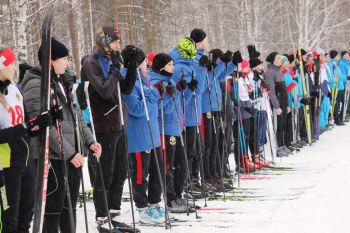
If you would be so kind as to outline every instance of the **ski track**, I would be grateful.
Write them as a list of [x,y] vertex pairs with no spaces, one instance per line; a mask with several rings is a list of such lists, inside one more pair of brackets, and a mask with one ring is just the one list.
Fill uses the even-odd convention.
[[[304,148],[298,153],[282,159],[276,158],[276,166],[291,167],[296,170],[290,171],[261,171],[257,176],[266,176],[270,179],[250,180],[241,180],[241,188],[246,188],[250,190],[234,193],[238,196],[264,196],[260,198],[238,201],[220,200],[208,201],[208,208],[227,208],[222,210],[208,211],[199,211],[200,220],[196,220],[194,212],[188,216],[184,214],[172,214],[177,218],[190,221],[175,223],[172,229],[167,231],[179,233],[229,232],[254,233],[290,233],[308,233],[312,232],[323,233],[350,233],[350,203],[349,199],[350,187],[348,170],[350,166],[349,148],[350,142],[350,123],[345,126],[337,127],[322,134],[319,141],[311,146]],[[95,214],[93,204],[90,200],[87,204],[89,225],[90,232],[98,232],[94,220]],[[123,216],[116,219],[131,224],[130,202],[123,202],[122,207]],[[78,207],[77,212],[78,219],[77,232],[85,232],[83,209]],[[142,233],[156,233],[165,232],[164,227],[138,226]],[[84,172],[87,189],[89,184],[87,168]],[[204,200],[198,200],[197,205],[204,206]],[[233,156],[231,156],[231,168],[234,168]],[[124,191],[128,192],[127,181]]]

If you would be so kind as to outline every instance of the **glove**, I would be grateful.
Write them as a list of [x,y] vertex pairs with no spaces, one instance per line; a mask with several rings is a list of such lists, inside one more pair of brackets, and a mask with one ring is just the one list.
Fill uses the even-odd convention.
[[118,51],[113,51],[111,54],[111,58],[112,64],[114,67],[115,65],[117,69],[117,66],[119,71],[120,69],[120,67],[123,62],[123,60],[120,53]]
[[176,94],[176,87],[173,85],[172,84],[170,81],[166,87],[166,92],[169,96],[174,97]]
[[56,120],[57,121],[61,122],[63,119],[63,107],[61,106],[54,106],[50,109],[50,113],[52,120],[53,123],[51,124],[55,124]]
[[220,59],[222,61],[226,64],[230,62],[231,61],[233,57],[233,53],[229,50],[227,50]]
[[181,79],[177,84],[176,86],[177,90],[182,91],[184,91],[186,89],[187,85],[187,84],[184,74],[183,74]]
[[204,55],[200,58],[199,62],[200,66],[205,67],[209,67],[210,63],[208,56]]
[[309,98],[305,97],[307,98],[303,98],[300,100],[300,104],[301,103],[304,105],[309,105],[310,103],[310,98]]
[[257,81],[261,79],[261,78],[258,72],[256,71],[253,72],[254,74],[253,80],[257,82]]
[[161,97],[162,97],[165,91],[165,88],[162,81],[157,82],[154,86],[156,88],[157,88],[158,91]]
[[35,136],[39,134],[41,130],[45,129],[47,127],[52,125],[52,119],[49,113],[50,112],[44,112],[37,116],[24,123],[24,127],[27,128],[28,132],[31,136]]
[[241,63],[243,61],[242,56],[240,52],[241,51],[237,51],[233,54],[232,61],[235,65],[236,64]]
[[197,80],[192,78],[192,79],[188,85],[189,88],[193,91],[195,91],[197,89],[198,85],[198,81]]
[[244,110],[248,112],[251,116],[255,118],[255,117],[257,114],[258,110],[255,109],[251,107],[245,107]]
[[[123,80],[121,76],[119,80],[120,82],[120,87],[123,94],[130,94],[132,90],[134,87],[137,77],[137,65],[136,61],[130,61],[129,64],[126,74],[125,79],[124,78]],[[120,74],[119,72],[118,74]],[[118,77],[120,76],[116,76]]]

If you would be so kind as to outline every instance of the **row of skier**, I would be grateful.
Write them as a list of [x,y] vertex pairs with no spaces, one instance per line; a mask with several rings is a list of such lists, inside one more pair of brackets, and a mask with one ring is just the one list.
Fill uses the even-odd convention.
[[[71,74],[69,52],[65,45],[53,38],[51,42],[51,71],[50,112],[42,112],[40,107],[42,72],[41,66],[32,67],[25,64],[20,64],[20,81],[16,84],[13,79],[16,72],[14,51],[4,45],[0,49],[0,53],[3,58],[0,68],[0,143],[2,174],[2,215],[3,232],[28,232],[33,218],[33,211],[36,192],[44,187],[36,187],[36,172],[41,149],[39,134],[49,126],[50,144],[46,202],[43,226],[43,232],[75,232],[77,218],[75,213],[82,177],[82,169],[87,155],[98,229],[121,231],[132,228],[115,220],[120,213],[124,182],[130,177],[129,185],[139,221],[144,224],[167,225],[172,221],[168,212],[183,213],[196,211],[195,192],[205,197],[211,192],[219,192],[231,189],[232,174],[228,158],[234,152],[236,171],[242,174],[273,165],[265,158],[265,148],[269,147],[272,156],[284,157],[304,146],[318,140],[320,133],[333,124],[342,125],[348,109],[349,92],[347,82],[350,68],[349,52],[323,51],[312,52],[299,49],[299,53],[283,54],[274,51],[266,57],[267,67],[265,71],[261,54],[252,46],[248,46],[249,59],[242,59],[241,53],[208,48],[208,37],[202,29],[193,29],[189,37],[180,38],[176,47],[169,52],[146,55],[141,49],[130,44],[121,50],[119,31],[105,25],[97,31],[95,50],[83,58],[80,78]],[[38,50],[39,63],[42,64],[42,49]],[[80,83],[76,91],[76,82]]]

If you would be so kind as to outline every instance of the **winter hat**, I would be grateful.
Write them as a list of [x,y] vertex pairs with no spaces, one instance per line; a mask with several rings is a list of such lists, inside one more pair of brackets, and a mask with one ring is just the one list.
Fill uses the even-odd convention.
[[281,57],[281,64],[282,64],[287,61],[288,61],[288,60],[287,56],[283,55]]
[[308,53],[307,51],[306,58],[306,59],[313,58],[313,54],[310,50]]
[[0,70],[5,68],[11,64],[16,61],[16,59],[14,51],[10,48],[6,48],[1,52],[0,53]]
[[122,55],[124,61],[124,65],[127,69],[129,65],[129,64],[131,61],[131,60],[135,59],[138,67],[146,58],[146,56],[144,52],[140,49],[133,45],[127,45],[122,51],[121,55]]
[[241,62],[241,66],[242,70],[249,67],[250,65],[248,59],[245,59]]
[[302,56],[306,55],[307,52],[303,49],[301,49],[301,54]]
[[251,68],[253,69],[253,68],[258,66],[259,65],[263,63],[261,60],[255,57],[254,57],[250,59],[249,62]]
[[251,58],[257,58],[261,55],[260,52],[257,51],[254,45],[248,45],[247,47],[250,59]]
[[334,59],[338,54],[339,53],[335,50],[331,50],[329,53],[331,59]]
[[152,70],[157,71],[155,72],[159,71],[160,72],[169,62],[173,60],[168,54],[164,53],[159,53],[154,57],[152,65]]
[[279,52],[273,52],[269,54],[266,59],[267,62],[272,63],[274,62],[275,58],[278,53]]
[[341,51],[341,57],[342,57],[346,54],[350,52],[343,50],[345,51]]
[[206,37],[206,34],[202,29],[196,28],[192,30],[190,34],[190,38],[194,40],[195,44],[196,43],[202,42]]
[[193,39],[186,37],[182,37],[178,42],[177,48],[179,52],[184,58],[189,59],[195,59],[197,50],[196,49],[195,43]]
[[152,63],[154,58],[157,54],[156,51],[152,51],[147,54],[147,58],[148,64],[151,64]]
[[289,62],[292,63],[295,61],[295,58],[293,54],[291,54],[287,56]]
[[99,52],[109,58],[110,58],[112,51],[109,45],[111,43],[116,40],[120,39],[120,32],[112,27],[103,26],[105,27],[101,27],[97,30],[96,41],[95,47],[97,48]]
[[[60,58],[67,57],[69,54],[69,52],[66,46],[60,42],[55,39],[56,38],[51,38],[51,60],[56,60]],[[41,44],[38,51],[38,56],[39,62],[41,65],[41,56],[42,50],[42,46]]]

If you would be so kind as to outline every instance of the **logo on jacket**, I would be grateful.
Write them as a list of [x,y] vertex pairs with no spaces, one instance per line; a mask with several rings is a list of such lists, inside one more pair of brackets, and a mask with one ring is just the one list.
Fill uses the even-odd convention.
[[212,115],[211,117],[211,112],[207,112],[209,113],[206,113],[206,117],[209,119],[211,119]]
[[175,145],[176,143],[176,138],[173,136],[171,136],[169,140],[170,144],[171,145]]
[[146,150],[145,153],[150,154],[151,152],[151,150]]

